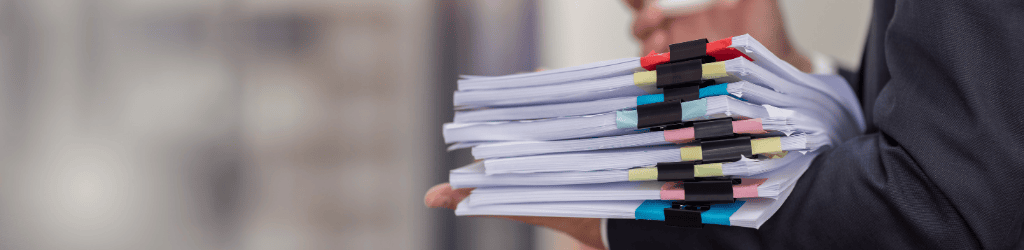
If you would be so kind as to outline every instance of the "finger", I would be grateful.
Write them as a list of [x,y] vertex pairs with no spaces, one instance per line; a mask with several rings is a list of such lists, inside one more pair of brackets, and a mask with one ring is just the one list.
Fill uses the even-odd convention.
[[433,208],[446,208],[454,210],[457,206],[457,204],[467,197],[472,190],[471,188],[457,189],[452,189],[449,183],[442,183],[430,188],[427,192],[424,198],[425,206]]
[[646,0],[624,0],[624,1],[628,6],[634,10],[638,10],[642,8],[645,1]]
[[653,31],[657,30],[659,25],[660,25],[666,20],[660,8],[656,3],[644,4],[644,7],[638,11],[632,27],[633,35],[638,39],[642,41],[646,39]]

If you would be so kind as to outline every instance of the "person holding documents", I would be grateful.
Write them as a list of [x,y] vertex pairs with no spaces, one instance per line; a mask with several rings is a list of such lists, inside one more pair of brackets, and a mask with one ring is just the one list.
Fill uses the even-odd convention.
[[[613,249],[719,248],[822,249],[1005,249],[1024,248],[1024,157],[1024,84],[1019,84],[1024,75],[1024,4],[1018,1],[876,0],[861,67],[857,73],[845,74],[862,107],[868,130],[820,154],[798,181],[790,199],[759,229],[710,225],[702,229],[674,228],[655,221],[511,216],[506,218],[560,230],[591,247]],[[688,11],[670,13],[655,1],[626,0],[635,11],[634,35],[641,41],[644,51],[664,52],[669,44],[705,37],[712,40],[748,33],[785,61],[808,73],[817,67],[806,55],[799,54],[787,39],[776,0],[703,1]],[[453,208],[470,193],[468,189],[454,189],[443,183],[426,192],[427,206]]]

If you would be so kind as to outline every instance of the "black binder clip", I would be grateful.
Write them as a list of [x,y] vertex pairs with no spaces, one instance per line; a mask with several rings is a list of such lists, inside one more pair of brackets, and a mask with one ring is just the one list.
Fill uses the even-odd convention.
[[694,125],[695,133],[695,139],[699,140],[732,136],[732,118],[724,118],[700,121],[684,122],[681,120],[682,114],[682,108],[679,102],[660,102],[637,106],[637,115],[638,119],[637,126],[638,129],[649,129],[656,131],[681,127],[690,124]]
[[714,204],[723,204],[735,202],[732,186],[734,184],[738,184],[739,179],[724,177],[720,178],[700,178],[696,180],[684,182],[683,184],[686,191],[685,200],[672,202],[672,207],[663,209],[666,225],[678,227],[697,228],[703,228],[703,222],[701,218],[701,213],[710,210],[710,206]]
[[637,106],[637,114],[638,118],[637,129],[643,129],[650,128],[653,130],[661,130],[670,125],[681,124],[682,108],[679,102],[661,102]]
[[657,181],[691,181],[696,180],[694,166],[698,163],[692,162],[660,162],[655,165],[657,172]]
[[701,151],[702,155],[701,160],[688,162],[686,164],[678,163],[680,165],[669,165],[674,163],[659,163],[654,166],[659,167],[659,180],[662,173],[661,166],[665,166],[665,170],[672,169],[676,169],[684,166],[693,169],[692,165],[718,163],[733,162],[739,161],[743,158],[753,158],[753,153],[751,143],[751,137],[747,135],[715,140],[709,140],[701,141]]
[[694,59],[692,60],[663,64],[656,66],[656,87],[663,89],[684,87],[700,85],[704,82],[702,78],[703,72],[702,60]]
[[738,161],[743,157],[749,158],[753,158],[751,142],[751,137],[747,135],[742,136],[737,136],[729,138],[714,140],[702,140],[701,143],[702,158],[700,162],[704,164],[711,163],[733,162]]
[[721,138],[727,138],[737,136],[732,132],[734,131],[733,124],[734,119],[730,117],[714,119],[709,120],[697,121],[692,122],[694,131],[694,137],[695,141],[702,141]]
[[[683,182],[702,181],[725,178],[720,180],[729,179],[729,176],[717,177],[696,177],[694,166],[703,163],[697,162],[660,162],[655,165],[658,172],[658,176],[657,181],[681,181]],[[740,179],[730,179],[733,180],[732,184],[740,184]],[[687,191],[688,195],[689,191]]]
[[700,89],[706,87],[716,84],[716,81],[712,79],[706,79],[708,80],[703,80],[698,84],[694,85],[674,87],[668,88],[663,88],[664,102],[672,102],[676,101],[681,102],[685,102],[700,99]]
[[707,44],[710,42],[705,38],[684,42],[669,45],[669,63],[678,62],[696,59],[700,59],[704,63],[708,63],[717,61],[714,57],[707,55]]

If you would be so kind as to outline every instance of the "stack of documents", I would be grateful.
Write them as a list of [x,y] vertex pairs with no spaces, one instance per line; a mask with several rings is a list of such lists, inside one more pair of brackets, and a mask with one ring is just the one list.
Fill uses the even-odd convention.
[[822,150],[863,132],[865,124],[851,88],[840,77],[805,74],[777,57],[747,34],[712,42],[703,39],[671,45],[670,52],[608,61],[554,70],[502,76],[463,76],[454,95],[455,118],[442,129],[450,150],[469,148],[478,161],[450,172],[450,184],[456,188],[476,188],[457,206],[456,215],[490,215],[641,219],[665,221],[669,226],[698,227],[709,224],[758,228],[786,201],[798,179]]

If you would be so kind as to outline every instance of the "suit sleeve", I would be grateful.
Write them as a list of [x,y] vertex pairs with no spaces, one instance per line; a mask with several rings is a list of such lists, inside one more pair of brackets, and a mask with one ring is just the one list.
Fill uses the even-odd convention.
[[[1020,248],[1024,221],[1024,101],[1024,10],[1020,1],[948,1],[918,0],[896,2],[892,18],[884,33],[884,54],[889,77],[871,107],[876,131],[844,142],[818,158],[797,184],[794,191],[779,211],[759,230],[704,230],[707,239],[730,239],[730,235],[758,234],[759,246],[776,249],[935,249]],[[620,238],[615,228],[626,224],[609,221],[609,239],[613,249],[619,250],[617,242],[628,242],[629,238]],[[657,239],[680,246],[691,245],[684,234],[677,240],[664,236]]]

